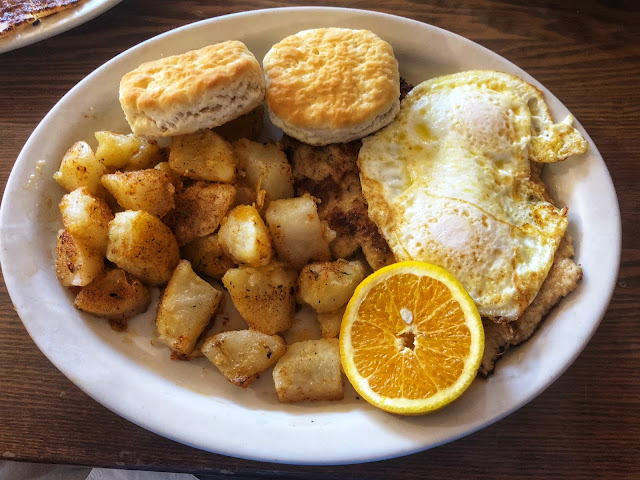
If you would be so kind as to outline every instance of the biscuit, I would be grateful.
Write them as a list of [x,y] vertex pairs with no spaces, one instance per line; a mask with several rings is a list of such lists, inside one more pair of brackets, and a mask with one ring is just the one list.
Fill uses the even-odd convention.
[[166,137],[191,133],[204,128],[211,128],[222,125],[252,110],[263,102],[265,91],[265,85],[259,62],[241,41],[227,41],[182,54],[144,63],[123,77],[120,84],[120,103],[133,133],[140,136]]
[[302,31],[284,39],[272,47],[265,57],[263,63],[267,86],[266,100],[271,121],[289,135],[305,143],[313,145],[347,142],[361,138],[381,128],[391,122],[399,110],[400,83],[398,65],[391,46],[370,31],[339,28],[322,28]]

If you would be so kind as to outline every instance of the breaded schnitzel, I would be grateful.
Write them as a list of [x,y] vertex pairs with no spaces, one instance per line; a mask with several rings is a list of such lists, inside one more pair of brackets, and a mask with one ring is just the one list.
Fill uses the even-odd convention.
[[370,267],[376,270],[395,261],[392,253],[377,227],[369,217],[367,211],[367,205],[362,194],[359,173],[356,163],[359,149],[361,145],[359,141],[315,147],[300,142],[289,137],[285,137],[282,143],[292,168],[296,192],[298,196],[307,193],[320,200],[318,207],[318,214],[337,234],[330,246],[333,255],[338,258],[344,258],[354,254],[360,247]]

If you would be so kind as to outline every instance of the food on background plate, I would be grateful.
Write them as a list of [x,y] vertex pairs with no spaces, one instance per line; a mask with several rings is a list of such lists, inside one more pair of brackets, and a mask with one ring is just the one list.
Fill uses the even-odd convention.
[[232,40],[185,53],[145,63],[123,77],[120,84],[120,102],[133,133],[140,136],[163,137],[193,133],[201,129],[219,126],[250,112],[263,102],[265,91],[265,83],[259,63],[242,42]]
[[3,0],[0,6],[0,38],[4,37],[12,33],[19,33],[20,29],[30,25],[37,26],[37,22],[41,19],[65,10],[79,6],[85,0]]
[[483,354],[484,334],[481,318],[473,301],[463,287],[451,274],[439,267],[421,262],[401,262],[383,268],[368,277],[356,290],[346,309],[340,333],[340,353],[344,370],[352,385],[366,400],[385,411],[407,415],[418,415],[441,408],[459,397],[475,378]]
[[[276,44],[264,59],[268,115],[288,134],[281,142],[255,142],[257,119],[265,92],[255,79],[257,61],[241,42],[230,41],[142,65],[122,78],[119,100],[134,134],[96,132],[97,150],[80,141],[70,148],[53,178],[68,192],[61,203],[64,228],[58,236],[56,271],[61,284],[75,288],[77,308],[110,320],[114,328],[125,329],[127,319],[149,307],[149,286],[165,287],[155,318],[159,339],[172,350],[172,358],[187,360],[204,354],[228,381],[244,389],[270,368],[280,402],[343,398],[342,366],[362,397],[389,412],[419,414],[444,406],[462,393],[479,371],[488,375],[501,351],[528,338],[552,306],[576,286],[580,274],[566,230],[566,209],[557,210],[546,195],[535,160],[552,162],[587,147],[569,120],[553,125],[540,93],[520,79],[496,72],[468,72],[426,81],[403,99],[400,116],[394,120],[400,99],[410,87],[400,80],[392,47],[369,31],[330,28],[303,31]],[[210,335],[225,294],[247,324]],[[311,307],[317,319],[314,339],[294,319],[297,305]],[[427,244],[435,262],[453,271],[460,283],[439,267],[419,262],[393,263],[425,254]],[[487,310],[485,299],[504,299],[492,310]],[[148,136],[171,137],[168,148]],[[485,317],[481,322],[476,306],[463,289],[467,288]]]
[[355,30],[343,28],[320,28],[303,31],[285,38],[271,48],[263,60],[267,88],[266,101],[271,121],[288,135],[308,144],[314,145],[347,142],[361,138],[388,124],[396,115],[399,108],[400,86],[398,63],[390,45],[368,30]]

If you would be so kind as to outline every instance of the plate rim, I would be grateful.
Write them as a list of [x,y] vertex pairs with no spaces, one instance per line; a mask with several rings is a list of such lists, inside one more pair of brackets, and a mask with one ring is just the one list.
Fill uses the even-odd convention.
[[[517,410],[541,394],[564,373],[584,349],[596,330],[607,310],[614,288],[620,261],[621,245],[621,226],[619,206],[611,176],[597,148],[587,133],[583,131],[592,151],[603,163],[615,202],[614,222],[617,226],[612,235],[618,239],[616,269],[609,290],[603,297],[602,308],[581,346],[573,354],[563,367],[547,378],[542,387],[536,392],[500,414],[484,420],[468,430],[425,446],[418,446],[390,451],[386,455],[376,454],[372,456],[362,455],[355,458],[327,459],[292,458],[287,456],[246,455],[218,448],[214,450],[209,447],[190,442],[181,435],[174,435],[131,415],[103,398],[98,399],[89,385],[80,385],[72,375],[60,367],[42,347],[27,323],[20,317],[25,327],[36,344],[53,364],[78,387],[99,403],[124,418],[150,431],[187,445],[221,454],[253,460],[295,464],[349,464],[380,460],[411,454],[428,449],[470,434],[498,421]],[[335,7],[286,7],[282,8],[252,10],[202,20],[162,33],[128,49],[94,70],[65,94],[47,114],[34,130],[19,155],[15,165],[24,162],[25,153],[59,105],[86,83],[124,56],[139,49],[142,49],[161,38],[178,35],[183,31],[204,24],[217,22],[239,17],[263,14],[275,14],[279,12],[312,11],[316,10],[365,15],[372,15],[379,18],[392,17],[397,21],[408,22],[435,29],[446,35],[454,35],[458,41],[467,42],[508,64],[519,71],[526,73],[526,79],[542,87],[546,95],[550,95],[557,100],[553,94],[530,75],[507,59],[483,46],[457,34],[433,25],[399,16],[374,11]],[[5,250],[4,227],[8,209],[4,197],[0,209],[0,257],[3,267],[6,263],[8,254]],[[5,277],[5,282],[12,301],[16,293],[14,279]],[[14,166],[5,187],[5,194],[16,181],[17,174]]]

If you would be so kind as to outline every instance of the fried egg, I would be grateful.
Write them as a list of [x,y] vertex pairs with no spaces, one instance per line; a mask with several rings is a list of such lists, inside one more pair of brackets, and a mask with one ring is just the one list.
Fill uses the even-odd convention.
[[418,260],[440,265],[456,276],[475,301],[481,315],[509,321],[517,319],[537,294],[552,264],[555,252],[567,226],[566,209],[559,209],[545,199],[544,189],[530,179],[530,160],[546,163],[560,161],[571,155],[585,152],[589,145],[573,126],[571,115],[558,124],[554,123],[540,91],[517,77],[495,71],[468,71],[427,80],[415,87],[402,102],[400,113],[391,124],[363,141],[358,160],[363,193],[369,205],[369,215],[389,244],[397,261]]

